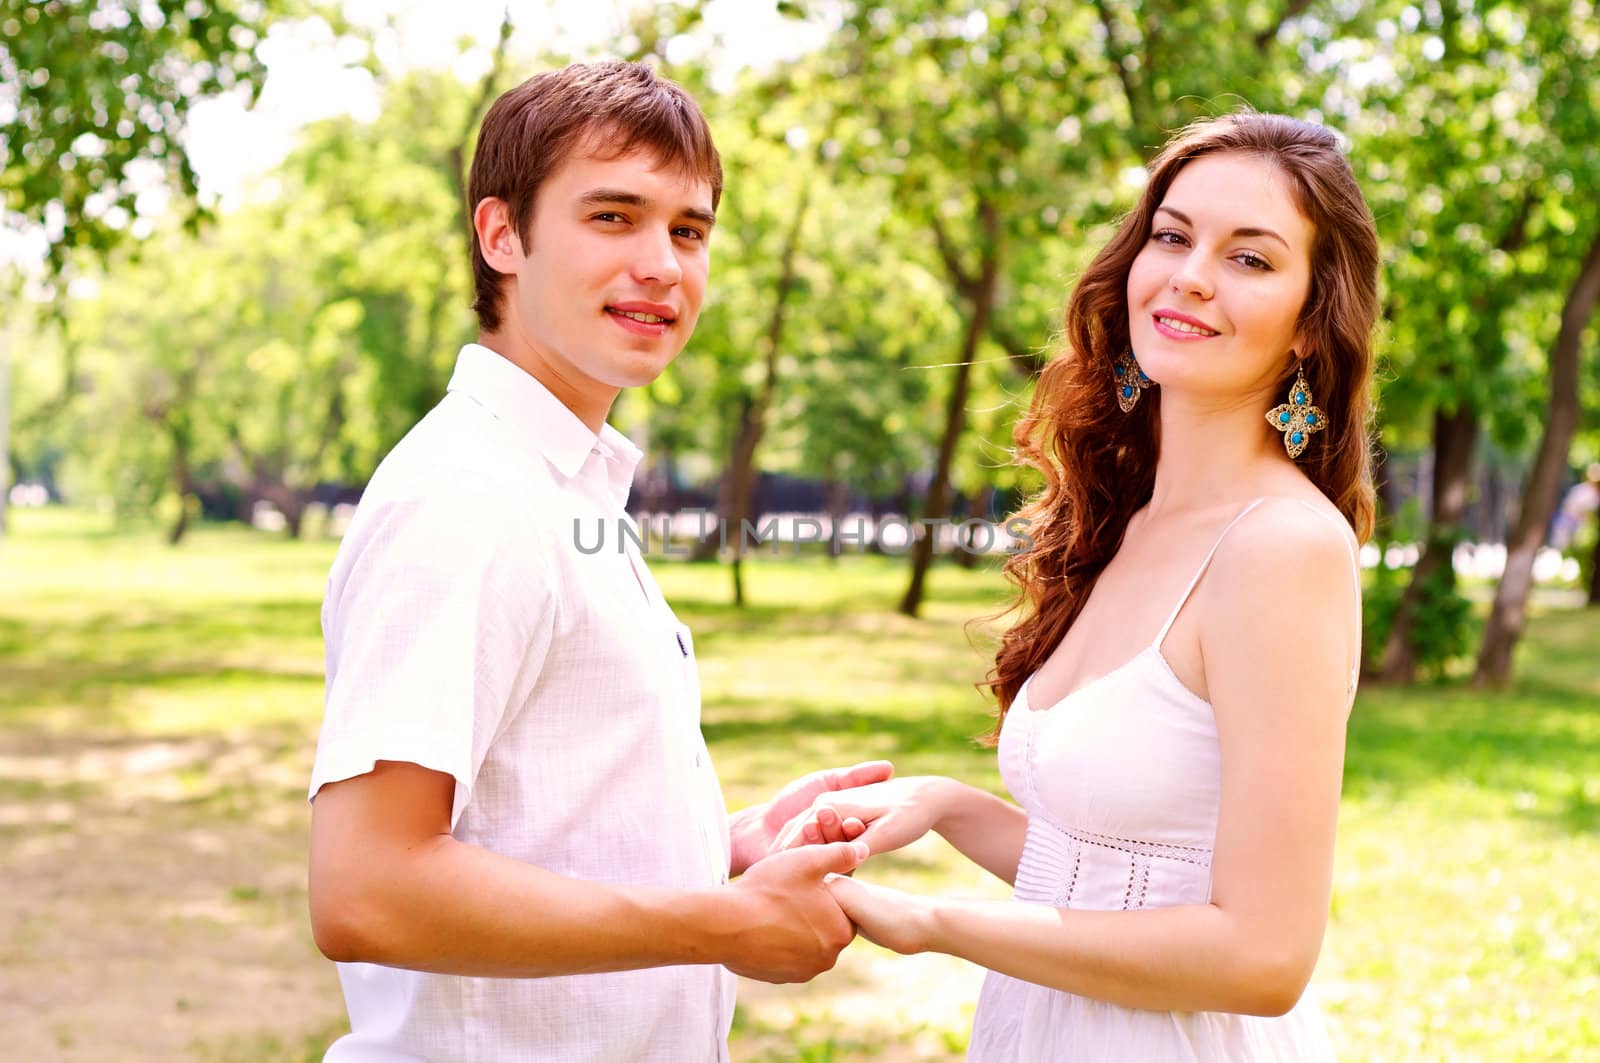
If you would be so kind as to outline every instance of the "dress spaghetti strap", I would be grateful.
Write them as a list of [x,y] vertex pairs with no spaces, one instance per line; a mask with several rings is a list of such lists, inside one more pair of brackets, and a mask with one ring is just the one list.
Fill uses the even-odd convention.
[[[1221,531],[1153,642],[1152,646],[1158,653],[1174,622],[1208,568],[1227,533],[1250,512],[1271,496],[1262,496],[1248,503]],[[1362,599],[1360,558],[1352,547],[1348,536],[1343,537],[1351,556],[1357,607],[1357,645],[1360,640],[1360,611]],[[1300,499],[1292,499],[1323,519],[1334,522],[1342,531],[1348,531],[1347,526],[1310,503]],[[1360,670],[1360,654],[1352,665],[1346,695],[1353,698]]]
[[1267,496],[1262,496],[1248,503],[1223,529],[1199,566],[1193,577],[1151,645],[1158,651],[1179,614],[1207,569],[1223,539],[1233,526],[1252,510],[1265,501]]

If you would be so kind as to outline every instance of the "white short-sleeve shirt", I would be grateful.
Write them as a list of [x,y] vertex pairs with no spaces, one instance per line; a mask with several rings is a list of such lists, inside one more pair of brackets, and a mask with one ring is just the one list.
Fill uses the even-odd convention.
[[[365,492],[333,563],[322,615],[327,665],[326,708],[310,789],[368,772],[379,759],[410,762],[454,776],[452,831],[455,838],[581,881],[689,889],[711,888],[728,881],[729,843],[725,806],[700,729],[700,695],[692,644],[638,555],[623,508],[640,451],[607,425],[598,437],[534,378],[484,346],[462,349],[446,396],[384,459]],[[331,1046],[330,1061],[723,1061],[733,1008],[733,975],[719,966],[686,966],[539,979],[446,976],[367,964],[338,965],[353,1031]]]

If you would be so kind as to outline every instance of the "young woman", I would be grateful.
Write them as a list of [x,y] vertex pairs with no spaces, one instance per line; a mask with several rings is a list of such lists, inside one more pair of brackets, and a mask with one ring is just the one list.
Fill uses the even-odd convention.
[[1025,511],[1036,547],[1007,566],[1019,588],[1020,621],[1005,634],[989,682],[1001,708],[995,732],[1002,776],[1016,805],[946,778],[903,779],[826,796],[788,828],[795,844],[862,835],[876,854],[905,845],[930,829],[1015,888],[1015,904],[926,899],[839,877],[830,889],[864,935],[902,953],[942,951],[988,967],[969,1052],[975,1061],[1325,1059],[1332,1051],[1314,1003],[1302,999],[1325,933],[1347,718],[1360,654],[1358,543],[1370,533],[1373,507],[1369,460],[1370,336],[1377,309],[1378,248],[1372,218],[1332,132],[1288,117],[1247,112],[1201,123],[1182,132],[1155,158],[1142,199],[1081,279],[1067,308],[1064,351],[1045,371],[1017,437],[1021,458],[1044,473],[1045,489]]

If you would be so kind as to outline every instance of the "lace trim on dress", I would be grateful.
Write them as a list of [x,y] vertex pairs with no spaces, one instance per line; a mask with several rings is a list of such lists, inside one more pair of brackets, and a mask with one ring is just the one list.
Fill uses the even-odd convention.
[[1207,868],[1211,866],[1212,850],[1204,848],[1120,838],[1051,824],[1052,828],[1081,843],[1118,851],[1138,856],[1155,857],[1176,860]]

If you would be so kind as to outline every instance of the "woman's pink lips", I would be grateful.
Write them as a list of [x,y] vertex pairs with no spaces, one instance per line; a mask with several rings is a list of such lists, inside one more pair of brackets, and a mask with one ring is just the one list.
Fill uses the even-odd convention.
[[1161,335],[1181,341],[1195,341],[1213,338],[1220,333],[1201,334],[1179,331],[1165,324],[1157,317],[1152,316],[1153,326]]

